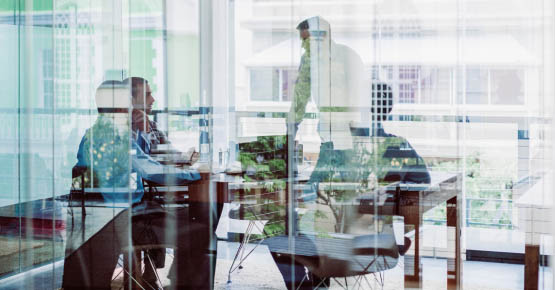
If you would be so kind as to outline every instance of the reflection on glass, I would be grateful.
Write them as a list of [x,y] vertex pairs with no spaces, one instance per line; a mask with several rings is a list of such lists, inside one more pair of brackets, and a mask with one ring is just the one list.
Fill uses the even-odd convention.
[[[188,188],[167,190],[167,186],[188,184],[201,178],[195,169],[183,170],[163,165],[151,158],[143,149],[150,153],[160,140],[160,136],[144,137],[156,132],[147,116],[153,101],[148,82],[141,78],[132,78],[122,81],[104,81],[97,91],[96,98],[99,114],[93,127],[84,134],[78,153],[78,162],[73,171],[77,178],[81,178],[82,182],[80,220],[71,214],[71,225],[78,224],[69,228],[63,279],[63,287],[105,288],[118,283],[122,285],[164,285],[157,269],[164,268],[167,248],[173,249],[173,260],[164,280],[169,279],[174,287],[196,286],[208,288],[210,284],[210,254],[205,253],[210,247],[209,202],[200,198],[191,203],[190,210],[182,204]],[[205,275],[196,274],[198,279],[182,279],[206,264]],[[133,124],[129,124],[129,108],[142,111],[138,112],[143,119],[130,117]],[[131,135],[129,128],[138,127]],[[101,195],[102,199],[94,199],[97,194]],[[142,262],[145,269],[137,268]],[[195,250],[191,254],[185,247]],[[90,211],[93,204],[97,207]],[[174,207],[166,206],[173,203]],[[141,95],[145,101],[140,100]]]
[[[297,26],[303,49],[291,107],[287,120],[288,140],[295,146],[289,148],[298,148],[296,140],[300,124],[304,121],[308,103],[313,101],[318,109],[319,124],[318,133],[322,141],[317,160],[311,173],[304,179],[296,158],[298,151],[292,151],[288,160],[293,176],[292,190],[294,211],[288,213],[285,236],[272,231],[272,236],[267,239],[268,247],[288,289],[328,287],[332,278],[343,277],[359,277],[393,268],[398,261],[400,248],[394,238],[391,215],[399,214],[398,209],[387,212],[372,208],[365,211],[358,205],[382,198],[377,192],[387,193],[387,186],[396,182],[430,184],[430,178],[424,162],[405,139],[385,133],[382,124],[393,107],[393,94],[391,88],[384,84],[372,84],[371,103],[372,127],[353,127],[361,121],[360,106],[364,92],[362,59],[350,48],[336,43],[331,36],[329,25],[322,17],[313,17],[302,22]],[[407,250],[403,246],[402,255]]]
[[15,289],[103,288],[282,289],[347,288],[364,289],[553,289],[552,244],[552,152],[554,3],[550,0],[510,1],[382,1],[132,0],[128,1],[22,0],[0,2],[0,125],[0,288]]

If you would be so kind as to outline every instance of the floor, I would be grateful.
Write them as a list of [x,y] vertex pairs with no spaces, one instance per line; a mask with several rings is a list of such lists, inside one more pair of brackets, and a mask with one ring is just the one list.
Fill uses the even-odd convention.
[[[222,242],[218,243],[218,257],[216,270],[215,289],[285,289],[285,285],[277,268],[271,258],[267,248],[260,245],[244,263],[244,268],[232,274],[232,282],[227,284],[227,272],[239,243]],[[465,261],[463,267],[463,289],[523,289],[523,265],[517,265],[483,262]],[[57,289],[61,287],[61,281],[63,270],[63,261],[59,261],[53,264],[48,264],[23,273],[0,280],[0,289]],[[423,258],[423,289],[445,289],[446,279],[445,273],[446,265],[446,259]],[[384,273],[384,289],[403,289],[403,261],[402,258],[396,268]],[[540,280],[540,285],[551,285],[553,280],[549,268],[542,268]],[[331,289],[343,289],[337,282],[332,282]],[[377,277],[369,276],[368,281],[374,285]],[[359,289],[370,289],[367,283]],[[349,285],[353,286],[354,280],[348,280]]]
[[[258,247],[246,261],[243,269],[233,273],[232,282],[228,284],[228,271],[239,243],[220,241],[218,245],[218,255],[215,278],[215,289],[285,289],[285,284],[266,247],[262,245]],[[523,265],[504,264],[484,262],[466,261],[463,264],[463,289],[523,289]],[[63,259],[54,264],[50,263],[19,274],[0,279],[0,289],[57,289],[61,287],[61,281],[63,273]],[[446,260],[441,258],[423,258],[423,289],[446,289]],[[99,226],[105,224],[105,219],[109,219],[118,213],[120,209],[90,208],[87,215],[95,218],[87,218],[85,237],[97,231]],[[466,231],[467,236],[477,240],[479,245],[504,245],[499,239],[510,245],[517,244],[522,239],[505,236],[499,233],[492,235],[490,230],[486,233],[470,232]],[[432,227],[426,227],[424,231],[423,251],[425,255],[437,254],[431,249],[444,247],[446,234]],[[403,259],[401,258],[396,268],[384,272],[384,289],[403,289]],[[548,268],[542,268],[540,274],[540,285],[552,285],[552,271]],[[372,285],[374,289],[379,289],[375,283],[381,277],[369,275],[364,282],[362,289],[369,289]],[[331,289],[343,289],[333,280]],[[75,211],[75,220],[80,221],[79,211]],[[353,285],[354,280],[350,280],[348,285]],[[541,287],[540,289],[549,288],[553,287]],[[370,281],[370,286],[365,282]],[[517,241],[512,243],[506,241]],[[520,249],[510,249],[516,251]]]

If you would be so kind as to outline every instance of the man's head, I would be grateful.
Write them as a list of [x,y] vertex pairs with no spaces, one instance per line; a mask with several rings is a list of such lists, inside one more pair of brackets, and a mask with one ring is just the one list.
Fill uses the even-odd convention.
[[124,79],[124,83],[131,85],[131,92],[132,98],[131,100],[133,108],[134,109],[140,110],[150,114],[152,109],[153,104],[155,100],[152,95],[152,92],[149,84],[147,80],[143,78],[139,77],[132,77],[125,80]]
[[371,107],[372,119],[380,122],[387,120],[387,116],[391,111],[393,107],[393,93],[391,87],[385,83],[376,82],[372,84],[372,89],[371,96],[372,100]]
[[300,23],[299,24],[296,28],[299,32],[300,38],[303,40],[308,39],[306,38],[310,37],[309,26],[308,20],[305,20]]
[[328,22],[323,18],[319,16],[315,16],[306,19],[302,21],[298,24],[296,28],[299,32],[300,37],[302,42],[302,46],[306,52],[310,52],[311,44],[320,46],[324,43],[329,41],[330,33],[330,26]]

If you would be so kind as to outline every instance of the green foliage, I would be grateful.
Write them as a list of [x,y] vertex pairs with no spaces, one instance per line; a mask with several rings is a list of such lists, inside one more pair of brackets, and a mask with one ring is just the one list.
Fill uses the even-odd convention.
[[257,141],[243,144],[240,145],[239,161],[241,162],[243,171],[255,173],[251,177],[258,180],[266,180],[286,177],[286,136],[264,136],[257,138]]
[[243,144],[241,144],[241,149],[242,153],[254,153],[270,151],[284,148],[286,143],[286,136],[260,136],[262,137],[257,137],[257,141]]
[[109,187],[113,186],[118,187],[124,187],[129,185],[129,175],[130,171],[129,162],[129,133],[127,130],[118,128],[114,125],[111,119],[100,115],[99,116],[93,127],[87,131],[84,144],[85,161],[89,168],[85,175],[85,186],[90,187]]
[[[261,219],[268,220],[268,222],[264,228],[265,235],[271,236],[283,234],[285,233],[285,213],[286,207],[282,204],[277,203],[274,201],[270,202],[264,202],[255,206],[246,207],[249,209],[244,214],[244,218],[252,220]],[[263,237],[255,235],[254,240],[261,238]]]
[[273,159],[268,162],[269,168],[270,171],[275,172],[285,172],[286,168],[286,164],[285,160],[281,159]]
[[[239,161],[241,162],[243,171],[250,173],[243,175],[245,182],[257,182],[257,186],[263,185],[263,194],[275,192],[274,197],[285,190],[287,182],[283,179],[286,175],[286,136],[265,136],[258,137],[256,141],[240,145]],[[276,199],[269,202],[264,202],[258,210],[256,215],[265,217],[263,219],[269,220],[263,231],[268,235],[276,235],[285,233],[285,205],[276,202]],[[252,193],[251,189],[245,188],[244,193]],[[254,218],[254,213],[247,214]]]
[[[362,194],[366,194],[374,190],[382,183],[385,176],[390,171],[401,170],[405,167],[425,163],[422,159],[417,156],[413,158],[402,158],[395,154],[391,157],[384,156],[388,150],[396,150],[403,153],[414,151],[405,139],[398,137],[375,137],[366,139],[364,143],[356,145],[354,149],[348,150],[334,150],[331,143],[322,144],[321,151],[309,184],[317,183],[324,184],[328,182],[348,184],[352,183],[357,184],[356,188],[318,190],[317,194],[319,203],[329,206],[337,226],[342,223],[341,203],[353,200]],[[273,184],[265,188],[265,191],[281,190],[285,188],[285,181],[281,180],[281,186],[273,182],[286,176],[286,136],[271,137],[259,137],[257,141],[240,145],[241,152],[239,158],[244,170],[255,172],[251,175],[245,175],[245,181],[263,180],[268,184]],[[266,227],[269,232],[276,233],[284,230],[283,216],[276,214],[267,218],[273,221]],[[317,211],[312,218],[317,219],[330,219],[324,211]],[[280,212],[284,209],[284,205],[274,205],[282,208]],[[338,226],[335,231],[340,231]]]
[[[482,164],[483,161],[478,151],[466,156],[464,166],[465,172],[464,181],[467,204],[467,221],[469,226],[484,227],[507,228],[512,228],[512,191],[511,189],[513,184],[511,170],[511,166],[500,166],[495,170],[489,170]],[[431,163],[431,167],[436,171],[463,172],[463,165],[459,160],[451,161],[436,161]],[[442,224],[445,219],[446,207],[444,205],[435,208],[425,215],[425,219],[432,220],[434,224]]]
[[[366,194],[375,190],[381,185],[392,182],[384,179],[389,172],[410,171],[407,167],[419,165],[424,166],[424,162],[404,138],[392,136],[385,137],[367,137],[356,140],[354,150],[334,150],[331,144],[322,144],[320,155],[311,179],[324,184],[327,182],[334,183],[354,184],[354,188],[344,189],[330,189],[318,191],[318,201],[331,209],[337,225],[342,223],[341,203],[351,201],[355,199],[362,194]],[[337,226],[335,231],[339,231],[339,227]]]
[[278,180],[273,180],[266,182],[264,182],[264,190],[267,192],[275,192],[283,190],[285,190],[286,186],[286,181],[282,179],[276,179]]
[[275,236],[280,235],[285,233],[285,224],[284,220],[280,220],[282,221],[267,224],[264,228],[266,235],[271,236]]

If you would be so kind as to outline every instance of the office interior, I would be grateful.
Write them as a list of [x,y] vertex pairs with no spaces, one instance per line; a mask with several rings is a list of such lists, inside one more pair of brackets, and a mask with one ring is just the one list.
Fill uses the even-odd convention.
[[550,0],[364,0],[10,0],[0,2],[0,125],[0,289],[553,289],[553,190],[555,87],[555,4]]

